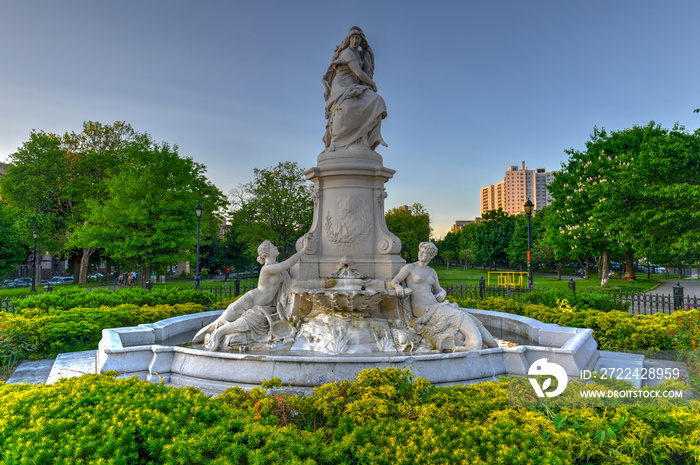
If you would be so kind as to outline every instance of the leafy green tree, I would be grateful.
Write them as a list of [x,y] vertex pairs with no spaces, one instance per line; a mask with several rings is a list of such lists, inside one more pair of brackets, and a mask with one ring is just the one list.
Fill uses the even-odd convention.
[[673,260],[680,262],[697,258],[699,250],[695,240],[700,222],[694,207],[700,195],[700,134],[686,132],[683,127],[676,125],[670,131],[651,121],[648,125],[610,132],[595,129],[584,151],[568,150],[569,160],[549,187],[555,200],[553,206],[560,221],[559,230],[569,238],[572,248],[579,251],[578,260],[587,255],[600,256],[600,268],[603,286],[607,284],[608,256],[612,254],[626,256],[626,279],[634,279],[634,253],[642,254],[657,261]]
[[479,224],[478,222],[473,222],[466,225],[459,229],[456,233],[458,240],[458,249],[460,250],[469,249],[473,247],[473,239],[474,231],[478,228]]
[[401,254],[404,259],[411,261],[418,256],[418,245],[429,240],[431,231],[429,214],[421,203],[415,203],[409,207],[399,207],[391,209],[385,213],[385,218],[388,229],[393,233],[401,240],[402,246]]
[[[628,138],[635,137],[636,144],[630,150],[635,160],[625,167],[624,183],[632,193],[627,195],[623,213],[628,217],[627,221],[617,219],[630,230],[635,249],[638,253],[655,262],[673,263],[678,265],[680,275],[683,263],[696,261],[700,256],[700,243],[696,240],[700,229],[700,216],[697,212],[697,206],[700,199],[700,131],[689,133],[679,124],[668,130],[652,123],[644,127],[635,127],[621,134],[613,133],[610,138],[624,136]],[[634,267],[628,254],[627,268]]]
[[157,144],[147,135],[138,135],[133,142],[127,143],[124,149],[124,164],[118,173],[106,181],[107,196],[104,201],[88,199],[86,224],[74,233],[81,236],[75,240],[89,247],[103,248],[109,256],[121,262],[132,262],[138,268],[142,286],[150,276],[150,270],[155,267],[172,263],[192,256],[196,243],[196,224],[194,209],[199,202],[206,210],[202,218],[202,237],[212,236],[221,223],[215,213],[225,206],[225,201],[220,191],[206,179],[204,166],[179,155],[176,147],[170,147],[167,143]]
[[225,268],[231,268],[231,272],[244,272],[248,266],[257,265],[256,256],[251,255],[242,240],[240,240],[238,232],[232,224],[224,234],[223,247],[224,245],[224,260]]
[[230,213],[231,226],[240,241],[247,244],[248,252],[251,256],[256,256],[255,251],[260,243],[266,239],[272,241],[280,250],[282,257],[289,257],[293,252],[296,240],[310,229],[313,217],[312,184],[306,180],[303,169],[294,162],[281,162],[276,166],[263,169],[254,169],[254,180],[243,186],[237,191],[233,191],[230,196],[233,209]]
[[[13,209],[19,212],[17,225],[25,245],[33,248],[33,231],[37,230],[39,234],[38,248],[42,251],[56,252],[62,248],[64,241],[66,224],[68,219],[67,210],[71,207],[66,188],[70,177],[60,137],[50,133],[33,131],[28,139],[15,153],[11,154],[6,174],[0,178],[0,190],[3,200]],[[40,268],[37,264],[42,254],[38,253],[35,265],[36,278],[40,280]]]
[[447,269],[449,269],[451,264],[455,261],[456,254],[454,251],[450,250],[446,250],[442,252],[441,251],[440,255],[447,267]]
[[9,208],[4,203],[0,202],[0,277],[5,276],[8,274],[26,259],[28,251],[20,233],[17,229],[16,224],[16,219]]
[[479,227],[473,232],[473,240],[475,259],[482,263],[488,263],[490,271],[496,261],[507,261],[507,248],[511,241],[513,235],[515,219],[501,209],[485,212]]
[[464,264],[464,270],[468,267],[474,268],[473,267],[476,262],[475,260],[475,256],[474,252],[472,248],[468,248],[459,251],[458,255],[458,259]]
[[88,226],[84,221],[87,214],[88,198],[93,204],[107,200],[107,181],[119,172],[124,163],[123,148],[136,137],[136,133],[128,123],[118,121],[109,126],[98,122],[88,121],[83,123],[83,129],[80,133],[66,132],[63,137],[63,144],[65,155],[70,171],[70,180],[66,187],[67,196],[70,202],[69,215],[67,247],[80,249],[80,265],[78,275],[78,283],[86,283],[89,261],[98,250],[81,242],[84,235],[80,234],[80,229]]
[[[527,230],[527,217],[524,215],[519,215],[514,218],[514,228],[512,238],[506,250],[508,261],[521,267],[525,266],[527,262],[527,247],[528,243]],[[531,251],[533,245],[541,239],[544,233],[544,226],[539,216],[535,213],[531,218]],[[538,262],[531,259],[531,264],[535,270]]]
[[119,122],[109,125],[88,121],[83,124],[83,129],[81,133],[67,132],[63,137],[43,132],[32,132],[29,139],[11,158],[11,162],[1,188],[8,203],[23,212],[26,231],[38,230],[41,249],[57,253],[67,253],[70,248],[80,248],[81,262],[78,282],[86,282],[87,266],[96,249],[74,242],[81,236],[73,233],[83,227],[88,198],[94,201],[103,201],[106,194],[105,181],[122,166],[119,150],[125,142],[133,139],[135,133],[127,123]]

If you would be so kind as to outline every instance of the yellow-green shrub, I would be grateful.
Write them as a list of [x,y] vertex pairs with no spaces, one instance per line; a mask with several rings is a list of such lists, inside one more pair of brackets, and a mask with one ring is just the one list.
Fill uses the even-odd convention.
[[[52,386],[0,385],[0,440],[3,463],[116,463],[215,464],[219,463],[312,464],[364,463],[394,465],[471,463],[478,464],[611,464],[696,463],[700,457],[700,415],[697,401],[690,401],[690,407],[657,409],[631,408],[548,408],[542,405],[532,408],[507,408],[507,382],[493,382],[467,386],[435,387],[403,370],[371,370],[361,373],[357,380],[322,386],[310,397],[288,396],[258,388],[248,393],[236,387],[213,399],[192,388],[172,388],[131,379],[119,380],[107,375],[90,375],[62,380]],[[378,413],[352,407],[360,399],[381,399],[387,406]],[[317,424],[293,420],[317,415]],[[336,394],[337,403],[321,409]],[[600,440],[601,430],[615,433]],[[282,421],[281,414],[288,415],[288,421]]]
[[606,312],[587,309],[580,310],[561,303],[557,308],[528,304],[501,298],[489,298],[484,300],[469,299],[457,301],[461,307],[491,310],[521,315],[539,320],[545,323],[553,323],[568,327],[589,328],[594,330],[594,339],[598,342],[599,348],[606,350],[688,350],[693,349],[690,339],[700,343],[700,334],[694,338],[679,335],[685,327],[687,331],[700,324],[700,314],[699,310],[677,311],[669,315],[659,313],[652,315],[636,315],[615,310]]
[[167,318],[206,311],[205,306],[198,304],[189,303],[172,305],[140,306],[127,304],[114,307],[86,308],[75,308],[67,310],[28,308],[15,315],[6,315],[4,330],[7,334],[20,336],[36,347],[36,352],[30,355],[34,358],[53,357],[60,353],[96,349],[101,337],[102,329],[136,325],[156,322]]

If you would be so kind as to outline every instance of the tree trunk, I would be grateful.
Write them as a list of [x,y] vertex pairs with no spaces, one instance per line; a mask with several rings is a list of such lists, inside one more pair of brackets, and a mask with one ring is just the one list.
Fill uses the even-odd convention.
[[600,261],[601,265],[599,267],[600,272],[601,276],[601,287],[608,288],[609,259],[609,253],[607,249],[604,249]]
[[625,268],[624,281],[636,281],[636,276],[634,262],[634,252],[630,249],[626,250],[625,263]]
[[147,288],[146,287],[146,283],[150,280],[151,271],[150,270],[150,264],[144,264],[143,266],[139,266],[138,269],[139,276],[138,277],[139,286],[143,289]]
[[678,279],[681,280],[683,279],[683,266],[682,262],[679,262],[678,267]]
[[90,257],[93,255],[96,250],[95,248],[82,248],[82,255],[80,261],[80,269],[78,283],[83,284],[87,283],[87,274],[89,262]]

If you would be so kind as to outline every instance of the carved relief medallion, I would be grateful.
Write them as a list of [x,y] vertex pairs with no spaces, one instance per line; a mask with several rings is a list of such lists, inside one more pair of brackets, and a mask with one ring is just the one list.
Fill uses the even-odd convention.
[[359,195],[341,198],[338,201],[338,206],[336,218],[334,219],[330,211],[327,212],[324,224],[324,230],[328,239],[332,242],[342,245],[349,245],[365,239],[369,235],[372,230],[372,211],[368,203]]

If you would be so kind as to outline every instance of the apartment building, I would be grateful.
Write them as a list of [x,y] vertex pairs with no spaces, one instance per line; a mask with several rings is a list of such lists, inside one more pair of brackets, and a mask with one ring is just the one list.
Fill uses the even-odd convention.
[[523,204],[529,199],[533,202],[536,211],[552,203],[552,199],[547,187],[552,181],[554,177],[554,172],[548,172],[543,168],[538,168],[530,171],[523,160],[521,169],[516,165],[510,166],[505,173],[504,180],[498,183],[480,188],[480,209],[482,217],[486,212],[501,208],[510,215],[520,214],[523,210]]

